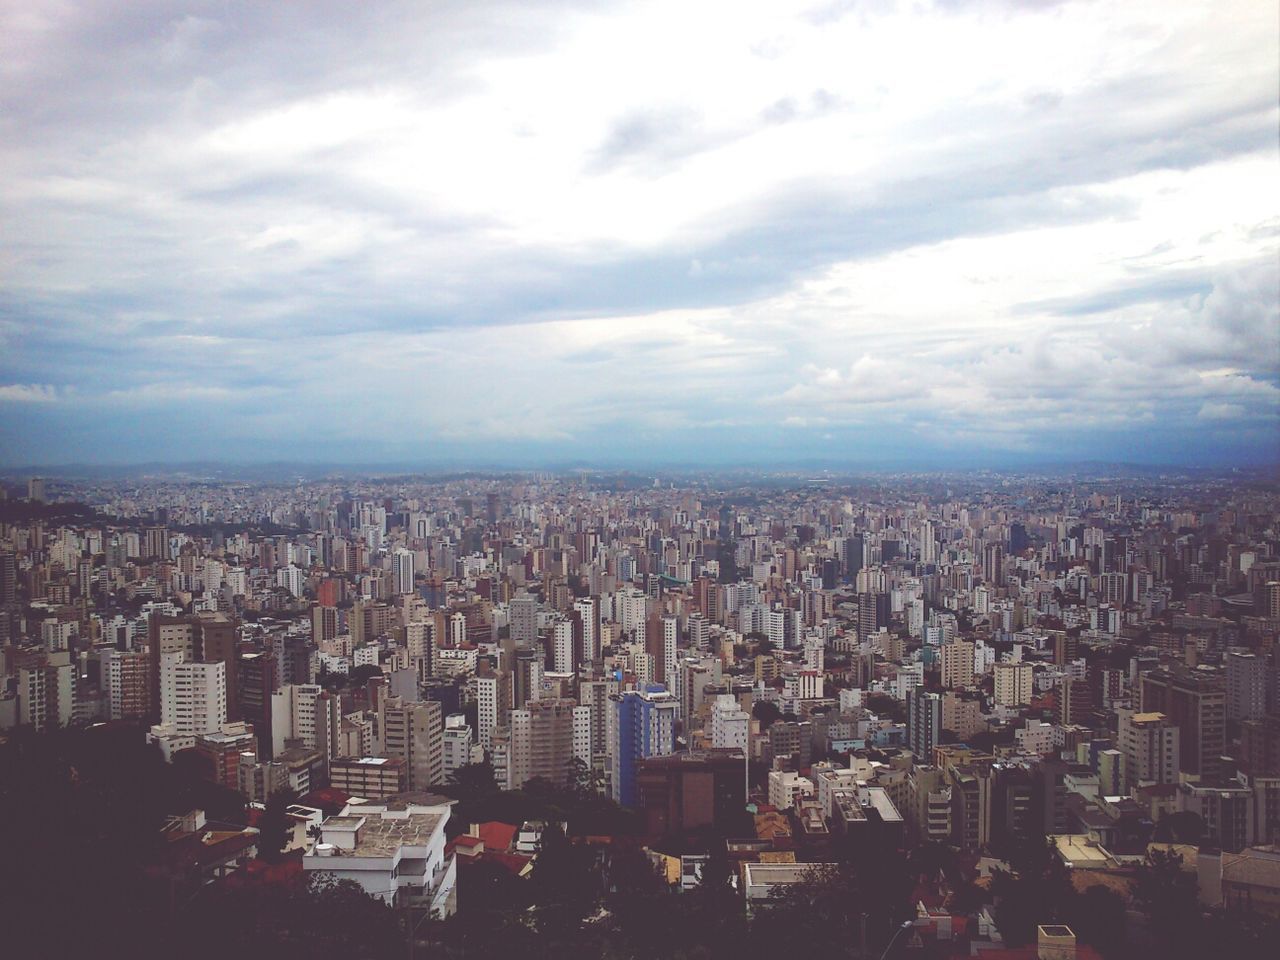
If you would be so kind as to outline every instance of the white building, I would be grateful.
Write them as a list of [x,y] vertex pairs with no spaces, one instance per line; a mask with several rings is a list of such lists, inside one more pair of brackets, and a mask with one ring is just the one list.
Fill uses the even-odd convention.
[[217,732],[226,720],[227,711],[225,663],[221,661],[208,663],[186,662],[184,654],[178,651],[162,654],[160,671],[161,725],[179,736],[195,736]]
[[1016,731],[1015,736],[1020,754],[1032,756],[1037,756],[1049,753],[1053,750],[1053,725],[1034,719],[1028,719],[1023,729]]
[[398,548],[393,555],[393,570],[395,589],[396,594],[408,594],[414,592],[414,554],[407,549]]
[[454,772],[464,766],[483,761],[483,748],[474,742],[473,732],[462,714],[446,716],[443,737],[443,777],[447,783]]
[[388,802],[348,805],[339,816],[327,818],[321,826],[321,838],[303,857],[304,872],[325,872],[340,880],[352,880],[367,893],[392,906],[422,905],[441,918],[451,915],[456,911],[456,860],[445,852],[445,827],[450,815],[450,804],[434,806]]
[[271,705],[273,756],[279,756],[286,748],[286,740],[301,740],[305,747],[319,752],[327,758],[337,756],[340,751],[341,719],[339,698],[326,692],[321,686],[313,684],[294,685],[288,684],[272,694]]
[[717,695],[712,708],[711,723],[712,747],[717,748],[739,748],[745,751],[748,747],[750,724],[750,716],[742,710],[736,698],[728,694]]

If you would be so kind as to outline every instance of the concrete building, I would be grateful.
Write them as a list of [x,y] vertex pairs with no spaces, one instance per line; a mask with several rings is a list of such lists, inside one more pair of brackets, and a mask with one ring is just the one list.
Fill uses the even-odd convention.
[[729,693],[716,696],[712,706],[711,721],[711,744],[713,748],[748,750],[751,716],[742,710],[737,699]]
[[350,796],[377,800],[396,795],[408,789],[407,764],[399,757],[380,758],[376,757],[349,757],[331,760],[329,769],[330,787],[343,792]]
[[428,805],[394,802],[348,805],[340,815],[327,818],[321,826],[321,838],[303,857],[304,872],[325,872],[341,880],[352,880],[367,893],[394,907],[421,905],[442,918],[456,911],[456,860],[446,853],[445,827],[450,815],[450,804]]
[[539,778],[556,785],[568,784],[574,758],[582,760],[590,769],[590,708],[579,707],[573,699],[547,699],[531,701],[522,709],[511,711],[509,728],[505,732],[506,748],[503,754],[505,769],[499,776],[509,790],[521,789],[530,779]]
[[227,718],[226,665],[221,661],[212,663],[188,662],[182,652],[171,652],[161,656],[161,725],[179,736],[196,736],[219,731]]
[[995,663],[994,668],[994,698],[997,705],[1016,707],[1030,704],[1033,693],[1033,665],[1029,663]]
[[660,837],[708,828],[726,831],[738,825],[745,814],[745,775],[744,755],[738,750],[713,750],[681,753],[641,760],[637,779],[641,810],[645,818],[647,836]]
[[939,648],[941,671],[941,682],[943,687],[949,689],[960,689],[969,688],[974,685],[975,648],[973,641],[957,640],[943,645]]
[[1225,657],[1226,673],[1226,694],[1227,718],[1232,721],[1262,718],[1266,712],[1266,687],[1267,681],[1266,660],[1251,652],[1229,651]]
[[1152,671],[1141,676],[1141,713],[1161,712],[1178,727],[1180,771],[1210,781],[1219,774],[1221,758],[1226,746],[1226,695],[1224,678],[1220,672],[1210,669],[1173,668]]
[[639,802],[637,774],[640,761],[649,757],[669,755],[674,752],[677,704],[676,698],[660,686],[651,686],[643,691],[627,691],[609,698],[612,711],[610,755],[613,799],[622,805],[635,808]]
[[498,726],[506,726],[509,708],[509,674],[498,673],[477,677],[476,682],[478,729],[478,740],[483,749],[487,751],[492,750],[492,740],[493,732]]
[[1124,793],[1136,788],[1154,784],[1177,783],[1180,766],[1180,732],[1178,726],[1162,713],[1154,712],[1142,713],[1124,709],[1118,712],[1117,747],[1125,757]]
[[327,761],[340,754],[341,718],[339,698],[329,693],[317,684],[287,684],[271,696],[271,722],[272,756],[278,756],[291,747],[299,746],[317,752]]
[[445,717],[443,735],[443,782],[448,783],[455,772],[460,768],[483,760],[483,749],[475,742],[472,730],[461,713]]
[[926,692],[919,687],[909,690],[907,696],[908,718],[907,744],[913,755],[923,761],[932,756],[933,749],[940,741],[940,733],[943,728],[942,719],[942,699],[939,694]]
[[442,708],[440,703],[435,701],[407,702],[398,697],[386,697],[379,708],[384,756],[401,759],[405,766],[407,790],[424,793],[428,788],[444,783],[444,737]]

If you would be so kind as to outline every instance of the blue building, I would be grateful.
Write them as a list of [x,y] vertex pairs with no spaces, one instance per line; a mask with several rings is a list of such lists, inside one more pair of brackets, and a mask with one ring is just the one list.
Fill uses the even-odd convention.
[[675,749],[677,699],[660,684],[649,684],[644,691],[627,691],[611,697],[610,708],[612,712],[612,791],[614,799],[624,807],[637,807],[639,800],[637,774],[640,761],[647,758],[672,754]]

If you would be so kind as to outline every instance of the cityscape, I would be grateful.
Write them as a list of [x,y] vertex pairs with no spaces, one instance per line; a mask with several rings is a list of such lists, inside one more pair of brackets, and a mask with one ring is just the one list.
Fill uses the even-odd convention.
[[0,959],[65,960],[1276,960],[1280,953],[1280,40],[1275,0],[549,0],[23,1],[0,4]]
[[[840,475],[598,472],[238,479],[178,473],[115,479],[33,476],[6,484],[0,576],[5,687],[0,695],[8,842],[38,860],[65,817],[89,817],[72,831],[103,884],[122,885],[153,949],[220,909],[205,949],[373,955],[406,947],[425,956],[477,956],[532,949],[626,955],[766,954],[801,937],[866,956],[1177,956],[1226,942],[1233,956],[1263,955],[1275,942],[1280,871],[1280,494],[1272,471],[1134,471]],[[23,861],[10,906],[51,894],[65,867]],[[96,833],[97,817],[123,818],[131,847],[119,864],[104,860],[121,837]],[[48,931],[33,934],[57,955],[75,955],[80,931]],[[253,910],[291,896],[309,899],[266,923]],[[351,885],[344,900],[320,880]],[[5,932],[24,933],[19,911]]]

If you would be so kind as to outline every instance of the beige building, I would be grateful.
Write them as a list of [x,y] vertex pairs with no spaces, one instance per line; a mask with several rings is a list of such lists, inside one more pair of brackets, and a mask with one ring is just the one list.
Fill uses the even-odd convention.
[[942,687],[950,689],[968,688],[974,686],[975,645],[972,641],[957,640],[940,646],[941,673]]
[[994,696],[996,704],[1004,706],[1022,706],[1030,704],[1034,688],[1033,679],[1033,666],[1029,663],[995,663],[994,668]]
[[359,757],[333,760],[330,766],[330,786],[350,796],[378,800],[404,792],[407,786],[406,767],[405,761],[398,757],[388,758]]

